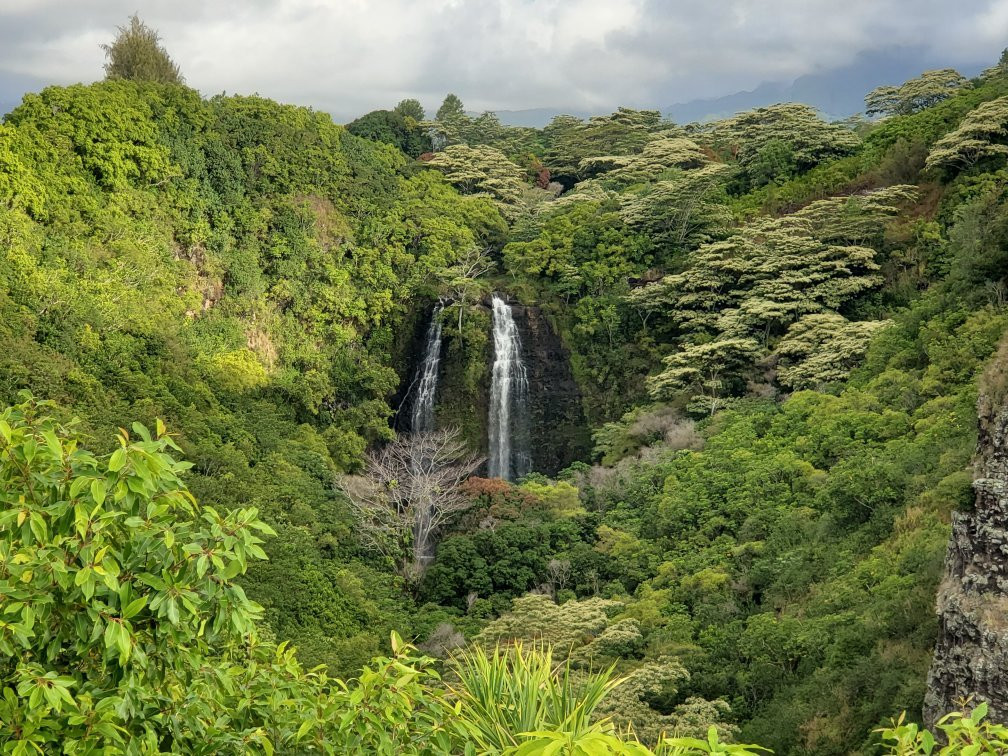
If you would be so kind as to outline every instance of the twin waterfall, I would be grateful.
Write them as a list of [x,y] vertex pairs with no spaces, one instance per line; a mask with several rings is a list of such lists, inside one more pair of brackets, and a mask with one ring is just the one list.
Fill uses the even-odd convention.
[[521,355],[521,342],[511,309],[498,295],[492,297],[492,314],[494,349],[488,428],[488,476],[512,480],[531,471],[531,463],[527,444],[528,430],[528,388],[527,371]]
[[[510,480],[518,478],[532,471],[529,444],[528,379],[519,332],[510,306],[496,293],[492,298],[492,327],[494,356],[492,366],[487,433],[488,437],[488,476]],[[410,430],[415,433],[435,430],[434,412],[441,355],[442,333],[441,313],[443,308],[439,303],[434,309],[427,332],[425,350],[414,381],[416,388],[410,419]]]

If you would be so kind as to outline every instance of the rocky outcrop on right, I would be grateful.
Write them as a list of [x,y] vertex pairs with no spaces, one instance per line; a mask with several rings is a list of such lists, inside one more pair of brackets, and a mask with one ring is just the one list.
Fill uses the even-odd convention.
[[952,516],[952,533],[945,560],[945,575],[938,592],[939,635],[929,676],[924,708],[924,722],[930,727],[946,713],[959,708],[963,699],[974,695],[973,705],[986,700],[992,721],[1008,721],[1008,391],[1008,375],[1008,350],[1003,344],[983,380],[979,403],[978,440],[974,479],[975,506],[972,511],[955,512]]

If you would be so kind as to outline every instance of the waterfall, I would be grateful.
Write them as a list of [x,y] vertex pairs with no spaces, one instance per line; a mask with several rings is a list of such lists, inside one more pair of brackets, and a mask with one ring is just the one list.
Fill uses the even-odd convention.
[[434,307],[427,332],[424,356],[416,377],[417,393],[412,409],[410,429],[413,433],[434,431],[434,409],[440,359],[442,336],[442,325],[440,316],[443,308],[440,303]]
[[492,298],[492,319],[494,348],[488,430],[488,476],[510,480],[530,472],[531,464],[528,448],[528,383],[526,367],[522,360],[520,336],[510,307],[496,293]]

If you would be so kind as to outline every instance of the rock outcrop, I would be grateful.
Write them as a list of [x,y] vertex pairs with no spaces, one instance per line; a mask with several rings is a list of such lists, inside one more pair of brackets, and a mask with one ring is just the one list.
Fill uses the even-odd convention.
[[530,452],[533,470],[551,475],[580,459],[587,459],[591,449],[590,436],[582,405],[582,395],[572,373],[569,351],[552,327],[540,307],[515,305],[511,308],[520,334],[529,381],[529,418]]
[[974,702],[988,701],[990,719],[999,722],[1008,721],[1008,398],[1004,396],[1003,354],[998,354],[983,383],[979,405],[979,433],[973,486],[976,495],[974,511],[953,513],[952,533],[946,557],[944,578],[938,592],[939,634],[925,698],[924,721],[929,726],[946,713],[959,708],[961,699],[974,695]]

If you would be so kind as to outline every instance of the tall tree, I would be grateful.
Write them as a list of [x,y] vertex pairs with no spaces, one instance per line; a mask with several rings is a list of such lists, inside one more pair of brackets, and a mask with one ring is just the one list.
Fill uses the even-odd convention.
[[470,147],[463,144],[453,144],[438,152],[428,161],[429,165],[443,172],[448,181],[464,194],[485,194],[491,197],[505,215],[511,214],[519,203],[526,187],[522,182],[522,170],[497,149],[487,146]]
[[890,325],[892,321],[866,321],[852,322],[835,313],[817,313],[804,316],[790,327],[787,333],[778,344],[775,353],[780,359],[778,367],[778,379],[781,384],[796,389],[816,389],[826,383],[845,380],[850,370],[866,353],[871,336],[880,328]]
[[932,106],[953,95],[958,89],[969,86],[969,81],[952,68],[927,71],[899,86],[880,86],[865,96],[866,115],[907,115],[918,112]]
[[820,118],[814,108],[804,104],[784,103],[755,109],[713,124],[707,130],[712,145],[737,161],[747,181],[753,185],[778,177],[768,166],[785,166],[788,172],[803,172],[826,160],[849,154],[858,147],[860,140],[855,133],[839,125],[827,123]]
[[445,98],[442,104],[437,111],[435,117],[437,121],[446,122],[450,122],[457,121],[465,117],[464,107],[460,98],[453,93],[449,93]]
[[418,99],[408,98],[400,101],[392,110],[404,118],[411,118],[418,123],[424,120],[426,116],[425,111]]
[[680,350],[665,358],[665,369],[649,381],[649,388],[652,396],[657,399],[666,399],[680,392],[686,393],[691,399],[690,410],[704,412],[712,415],[724,406],[726,398],[736,393],[734,383],[739,382],[760,353],[760,346],[754,339],[746,338],[726,337],[703,343],[687,344]]
[[393,561],[403,578],[415,586],[434,553],[435,537],[451,517],[472,504],[461,486],[483,463],[483,459],[468,450],[457,428],[448,428],[439,431],[402,436],[379,450],[368,455],[363,475],[344,477],[337,483],[350,502],[363,539],[374,549]]
[[966,168],[984,159],[1008,155],[1008,97],[1001,97],[983,103],[967,114],[956,129],[948,133],[936,142],[925,163],[928,168]]
[[128,26],[118,27],[118,35],[111,44],[101,45],[106,56],[105,71],[107,79],[123,79],[171,84],[183,84],[184,80],[177,65],[170,57],[164,47],[160,44],[161,38],[156,31],[142,22],[137,14],[130,17]]

